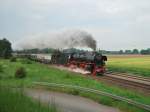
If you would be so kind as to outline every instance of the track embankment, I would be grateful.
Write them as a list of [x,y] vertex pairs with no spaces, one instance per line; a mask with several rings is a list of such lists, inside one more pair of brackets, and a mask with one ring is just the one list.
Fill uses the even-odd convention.
[[107,71],[103,76],[99,78],[98,76],[98,80],[100,80],[108,82],[112,84],[114,84],[127,88],[135,89],[137,91],[142,92],[148,95],[150,95],[150,78],[148,77],[144,77],[140,76],[127,73],[121,73],[117,72]]

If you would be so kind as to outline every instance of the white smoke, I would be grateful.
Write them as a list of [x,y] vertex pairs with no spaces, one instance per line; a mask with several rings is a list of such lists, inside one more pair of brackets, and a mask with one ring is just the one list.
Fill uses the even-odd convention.
[[66,30],[68,31],[59,32],[51,33],[53,32],[46,34],[42,35],[44,34],[34,36],[26,37],[26,38],[22,40],[17,42],[16,44],[17,48],[24,49],[30,49],[37,48],[41,49],[46,48],[63,49],[66,48],[81,47],[85,47],[90,48],[94,50],[96,49],[96,42],[92,36],[92,35],[84,31],[78,30]]

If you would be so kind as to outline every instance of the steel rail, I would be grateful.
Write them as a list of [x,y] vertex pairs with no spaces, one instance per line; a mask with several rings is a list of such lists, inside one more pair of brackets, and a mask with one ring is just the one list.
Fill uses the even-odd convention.
[[103,79],[105,77],[109,77],[115,79],[124,81],[131,82],[138,84],[144,85],[145,86],[149,86],[149,90],[150,88],[150,82],[139,80],[127,77],[125,77],[114,75],[105,75],[104,77],[103,75]]
[[110,71],[106,71],[105,75],[106,74],[115,75],[123,76],[130,77],[134,79],[140,80],[144,80],[150,82],[150,78],[148,77],[138,76],[134,74],[128,73],[116,72]]
[[41,82],[33,82],[34,85],[46,86],[50,87],[49,86],[53,87],[57,87],[66,88],[75,89],[79,90],[93,93],[109,97],[114,99],[117,100],[125,102],[129,104],[131,104],[142,109],[150,111],[150,105],[148,105],[135,101],[132,100],[127,98],[116,95],[106,92],[102,91],[89,88],[78,86],[73,85],[61,84],[55,83]]
[[127,87],[135,88],[139,88],[143,90],[144,88],[144,91],[150,91],[150,86],[142,83],[132,81],[124,79],[122,79],[114,77],[105,76],[102,78],[97,80],[105,80],[109,82],[109,81],[113,81],[112,82],[117,84],[118,83],[120,85]]
[[150,86],[150,79],[148,78],[143,79],[145,78],[139,78],[138,76],[125,74],[115,72],[111,73],[107,73],[107,72],[103,75],[105,76],[115,78],[117,79],[130,80],[134,82],[143,84],[148,85]]

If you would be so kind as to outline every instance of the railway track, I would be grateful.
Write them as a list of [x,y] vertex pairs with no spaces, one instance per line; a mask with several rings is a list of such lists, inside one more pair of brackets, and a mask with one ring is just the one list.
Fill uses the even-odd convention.
[[122,76],[120,77],[125,76],[127,78],[131,78],[137,80],[150,82],[150,78],[148,77],[139,76],[127,73],[122,73],[110,71],[108,71],[104,74],[109,74],[113,75]]
[[99,78],[98,76],[98,80],[100,80],[108,82],[112,84],[114,84],[127,88],[135,89],[137,91],[142,92],[148,95],[150,95],[150,78],[146,77],[138,76],[132,74],[124,73],[117,72],[107,71],[103,76]]
[[[104,75],[100,76],[93,77],[92,75],[89,75],[78,72],[79,73],[86,77],[88,76],[89,77],[95,80],[102,81],[107,83],[111,85],[115,85],[120,86],[123,88],[130,89],[143,93],[144,93],[144,94],[149,96],[150,94],[150,78],[146,77],[139,76],[127,73],[123,73],[110,71],[107,71]],[[75,71],[74,69],[70,69],[66,67],[60,66],[62,67],[58,66],[53,66],[59,69],[67,70],[72,72],[76,72]]]

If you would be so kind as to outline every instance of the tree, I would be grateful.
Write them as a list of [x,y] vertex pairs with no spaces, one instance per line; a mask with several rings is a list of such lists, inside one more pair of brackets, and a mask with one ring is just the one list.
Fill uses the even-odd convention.
[[146,49],[142,49],[140,52],[141,54],[146,55],[150,54],[150,48]]
[[121,51],[120,49],[119,54],[123,54],[124,53],[122,49]]
[[132,51],[130,50],[125,50],[125,54],[132,54]]
[[132,54],[139,54],[139,53],[138,49],[133,49]]
[[140,52],[140,53],[145,55],[146,53],[147,55],[147,50],[142,49]]
[[4,38],[5,39],[0,40],[0,57],[7,58],[9,58],[11,55],[12,51],[11,44],[8,40]]

